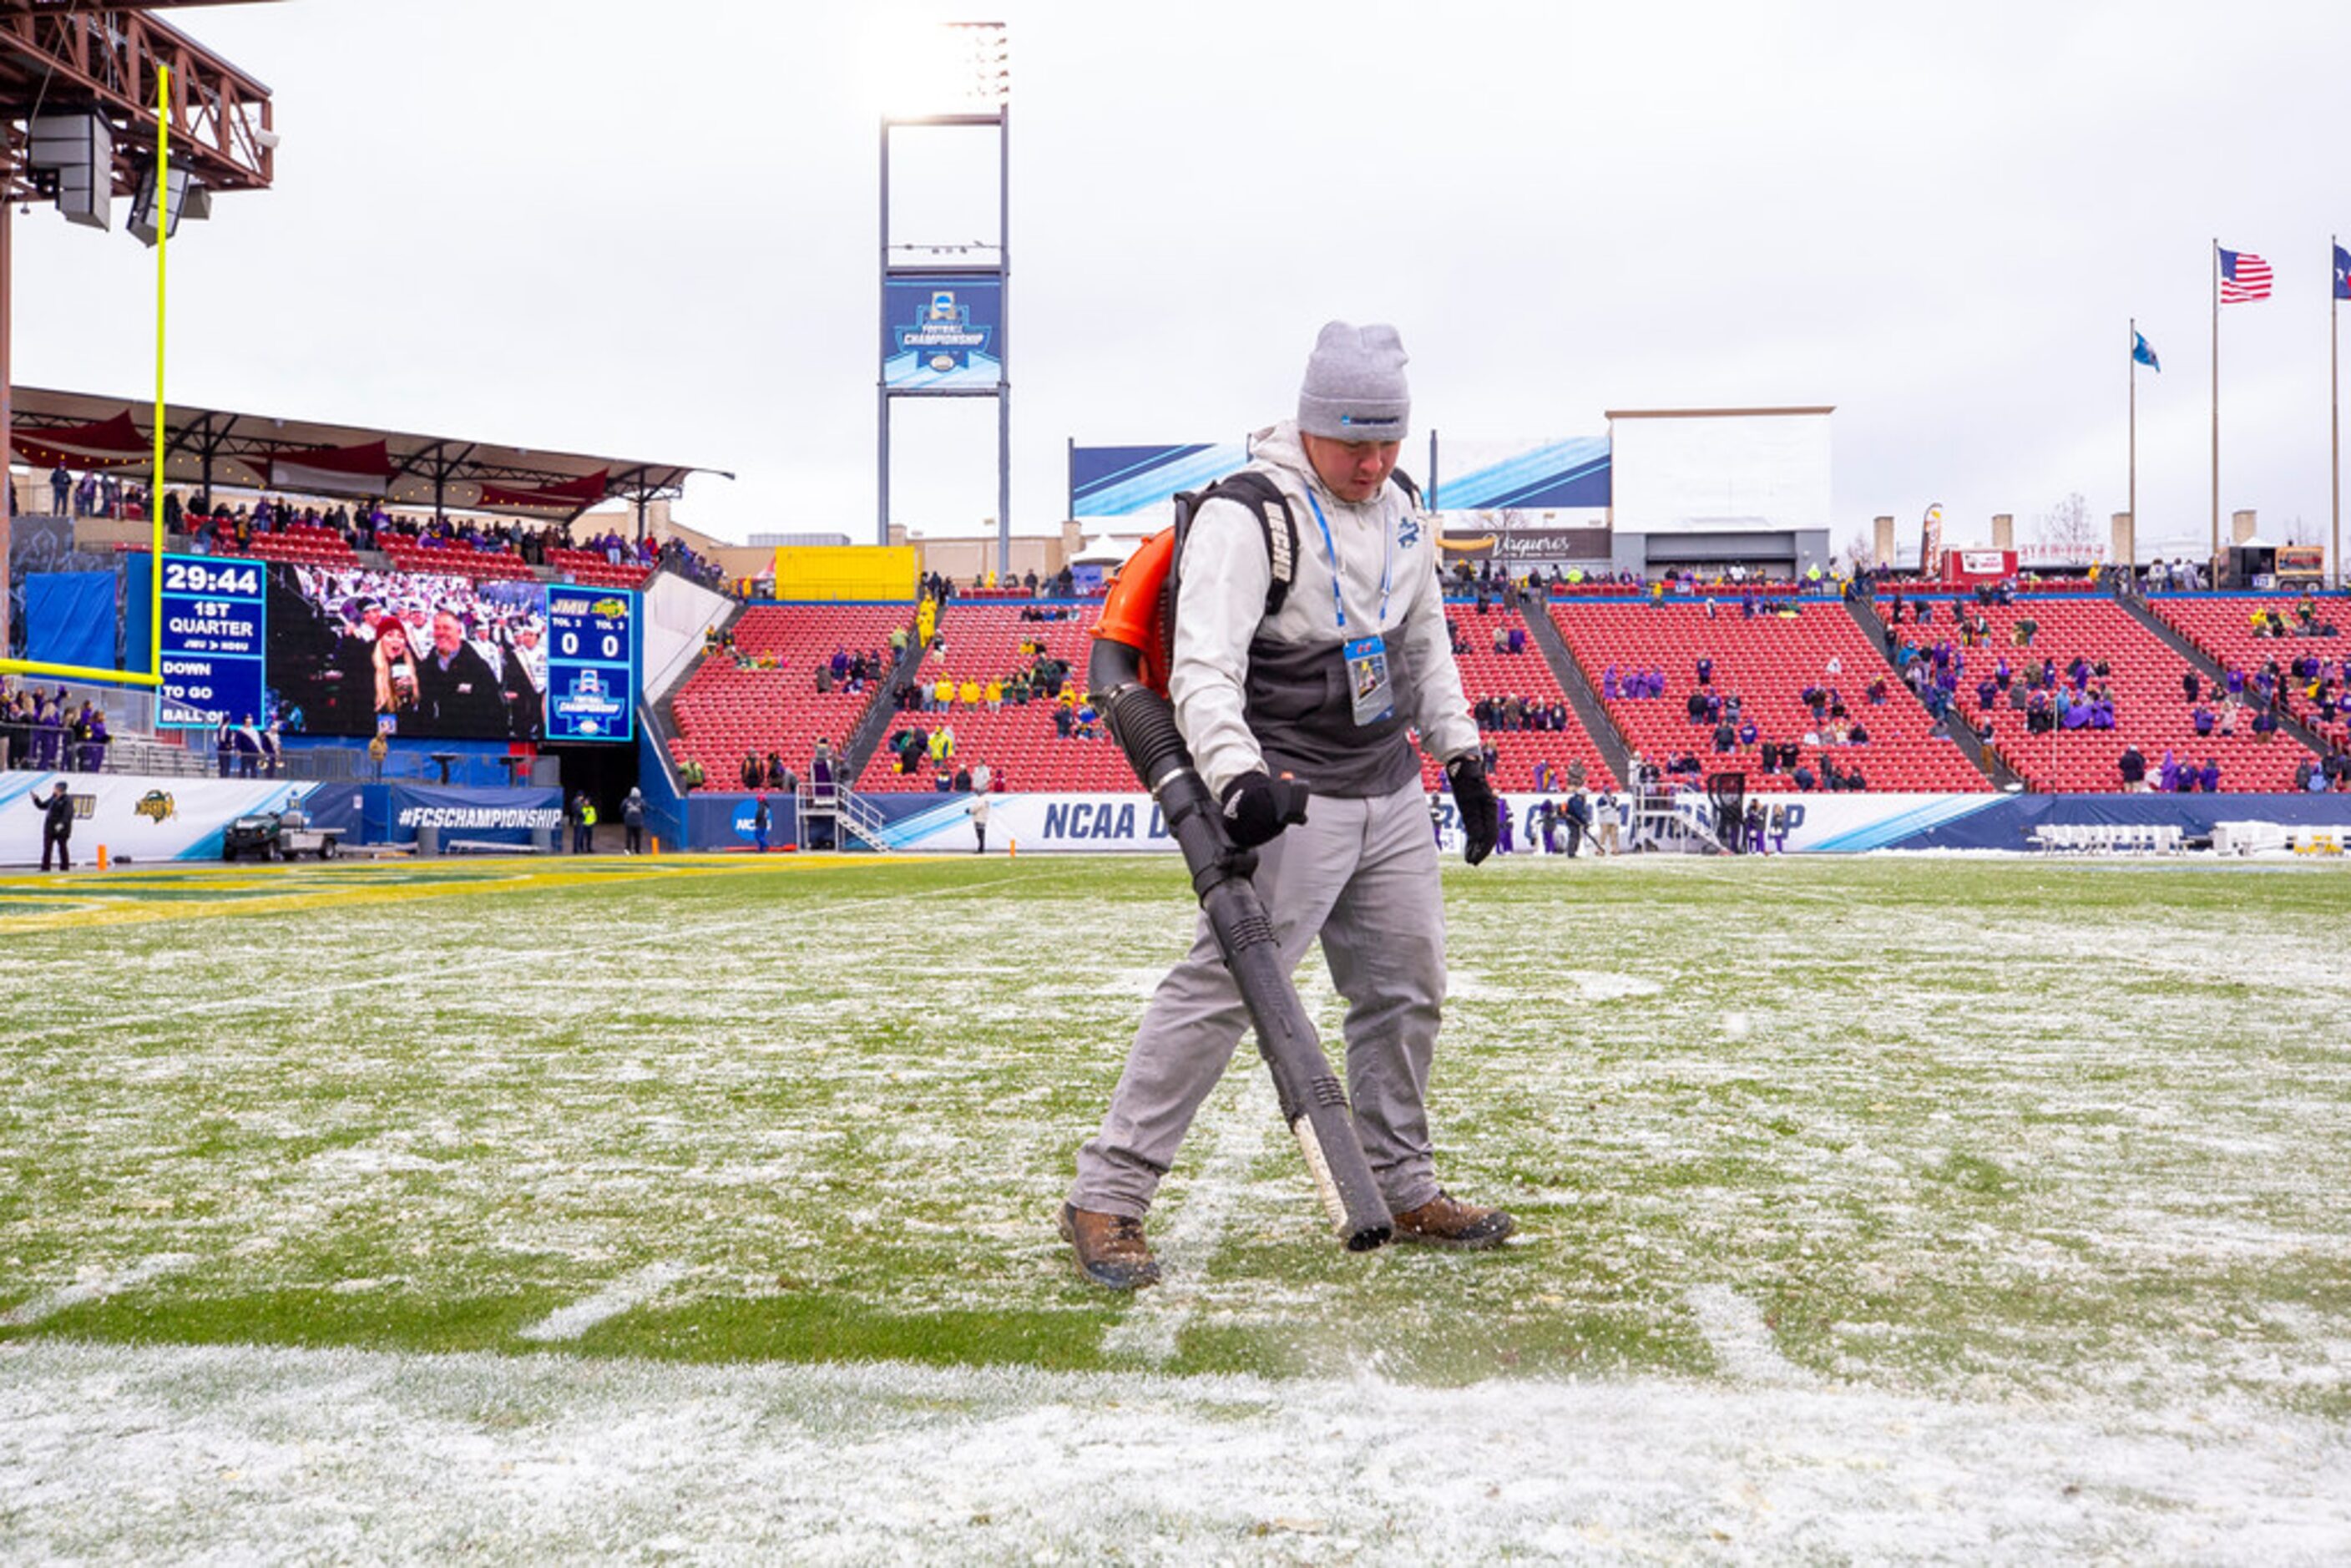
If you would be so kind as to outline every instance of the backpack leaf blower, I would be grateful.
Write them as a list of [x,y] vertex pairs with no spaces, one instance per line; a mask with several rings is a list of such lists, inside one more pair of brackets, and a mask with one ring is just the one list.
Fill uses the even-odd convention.
[[1349,1250],[1370,1250],[1389,1239],[1393,1222],[1361,1146],[1341,1079],[1333,1073],[1277,947],[1270,919],[1251,881],[1257,854],[1231,843],[1217,803],[1196,769],[1165,691],[1181,542],[1189,515],[1204,497],[1180,496],[1176,527],[1148,540],[1114,578],[1098,624],[1088,669],[1089,685],[1117,743],[1160,807],[1166,827],[1181,849],[1200,904],[1251,1019],[1280,1105],[1333,1226]]

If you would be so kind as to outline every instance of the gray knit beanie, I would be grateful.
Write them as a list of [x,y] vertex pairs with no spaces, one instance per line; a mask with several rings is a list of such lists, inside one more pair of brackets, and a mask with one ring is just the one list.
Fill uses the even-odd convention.
[[1302,433],[1344,442],[1401,441],[1408,428],[1409,393],[1403,370],[1408,360],[1395,327],[1381,323],[1358,328],[1335,319],[1322,327],[1308,363],[1300,393],[1297,423]]

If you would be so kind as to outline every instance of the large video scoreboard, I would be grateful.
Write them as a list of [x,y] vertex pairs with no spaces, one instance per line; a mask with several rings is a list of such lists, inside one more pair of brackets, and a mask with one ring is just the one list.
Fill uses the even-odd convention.
[[193,729],[277,718],[288,735],[523,741],[627,742],[634,739],[634,707],[642,683],[641,596],[632,591],[305,565],[234,558],[171,555],[164,558],[161,727]]

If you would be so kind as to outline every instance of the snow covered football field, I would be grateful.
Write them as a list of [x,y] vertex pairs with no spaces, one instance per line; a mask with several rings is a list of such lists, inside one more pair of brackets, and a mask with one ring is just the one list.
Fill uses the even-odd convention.
[[[1078,1281],[1050,1218],[1151,985],[1189,933],[1188,892],[1172,861],[716,860],[134,871],[0,885],[0,1560],[654,1562],[2344,1561],[2351,1544],[2351,873],[2342,867],[1888,857],[1795,862],[1502,862],[1447,872],[1455,990],[1433,1092],[1447,1184],[1520,1216],[1521,1237],[1497,1256],[1337,1250],[1249,1051],[1205,1113],[1152,1221],[1168,1283],[1129,1301]],[[1338,1004],[1309,961],[1308,1004],[1334,1036]]]

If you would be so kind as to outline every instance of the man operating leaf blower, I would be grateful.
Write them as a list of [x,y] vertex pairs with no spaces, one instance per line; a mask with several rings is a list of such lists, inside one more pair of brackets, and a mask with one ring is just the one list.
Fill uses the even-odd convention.
[[[1494,849],[1499,816],[1448,644],[1431,534],[1395,462],[1409,421],[1405,351],[1392,326],[1324,326],[1306,368],[1295,421],[1258,434],[1249,468],[1195,497],[1178,497],[1177,527],[1146,545],[1122,572],[1106,603],[1089,673],[1092,690],[1185,853],[1203,907],[1198,936],[1151,999],[1098,1134],[1083,1146],[1060,1225],[1088,1280],[1129,1290],[1159,1279],[1142,1221],[1193,1117],[1222,1075],[1245,1025],[1254,1026],[1282,1106],[1341,1238],[1353,1250],[1396,1239],[1468,1249],[1496,1247],[1513,1230],[1509,1214],[1452,1198],[1437,1181],[1425,1097],[1445,989],[1442,888],[1409,731],[1445,766],[1473,865]],[[1328,1067],[1290,977],[1318,936],[1336,989],[1346,1001],[1344,1090]]]

